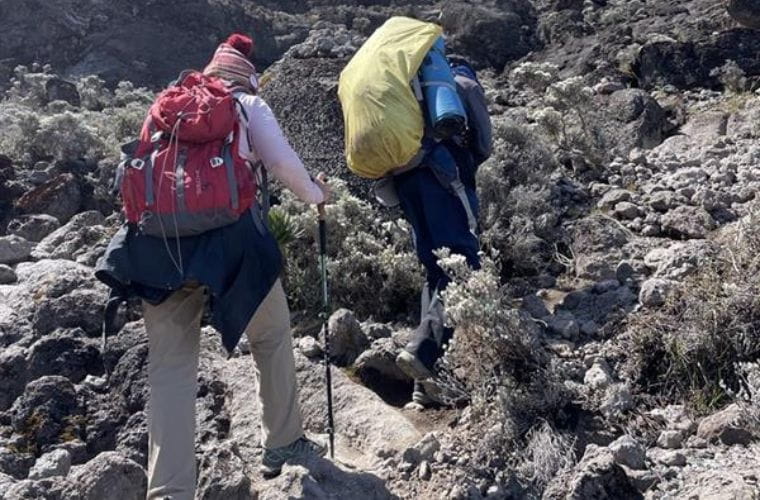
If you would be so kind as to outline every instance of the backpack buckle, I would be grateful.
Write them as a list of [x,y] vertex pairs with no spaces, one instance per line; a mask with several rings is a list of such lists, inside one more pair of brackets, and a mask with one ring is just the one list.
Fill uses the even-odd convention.
[[151,135],[150,141],[151,143],[155,143],[159,141],[162,137],[163,133],[162,131],[157,131]]
[[138,170],[142,170],[143,169],[145,164],[144,160],[138,158],[134,158],[136,159],[132,159],[129,163],[129,166]]
[[212,157],[209,161],[212,168],[217,168],[223,165],[224,165],[224,160],[220,157]]

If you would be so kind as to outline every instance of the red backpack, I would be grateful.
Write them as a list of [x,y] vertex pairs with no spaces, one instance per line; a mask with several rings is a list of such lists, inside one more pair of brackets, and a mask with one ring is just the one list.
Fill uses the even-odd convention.
[[139,140],[122,149],[124,153],[117,177],[127,221],[137,225],[142,233],[153,236],[178,237],[195,235],[233,223],[253,205],[258,189],[253,168],[239,153],[239,119],[247,119],[230,91],[221,80],[193,71],[183,73],[175,83],[161,93],[151,107],[142,128]]

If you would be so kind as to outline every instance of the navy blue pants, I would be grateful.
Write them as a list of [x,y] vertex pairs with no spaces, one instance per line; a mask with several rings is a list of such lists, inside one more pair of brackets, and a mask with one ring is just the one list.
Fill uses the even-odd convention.
[[[427,273],[427,286],[424,293],[433,294],[444,289],[450,280],[437,263],[437,257],[433,254],[434,250],[445,247],[450,249],[453,254],[462,254],[473,269],[480,269],[479,250],[479,243],[475,235],[471,233],[466,212],[460,199],[440,183],[429,167],[421,166],[394,178],[396,190],[401,203],[401,208],[414,231],[416,252]],[[442,355],[442,348],[450,339],[453,333],[451,329],[443,327],[440,308],[433,308],[421,313],[421,323],[406,349],[416,355],[431,371],[437,359]],[[474,213],[477,218],[478,205],[474,185],[467,183],[465,187]],[[431,303],[431,296],[423,297],[422,304]]]
[[[416,252],[427,273],[427,281],[431,290],[442,290],[450,280],[437,264],[437,257],[433,254],[434,250],[445,247],[450,248],[453,253],[465,256],[470,266],[477,270],[480,266],[478,254],[479,248],[478,240],[470,231],[466,212],[459,198],[442,185],[430,169],[422,166],[395,177],[395,185],[401,204],[401,208],[414,230]],[[474,186],[465,186],[473,211],[477,217],[478,203]]]

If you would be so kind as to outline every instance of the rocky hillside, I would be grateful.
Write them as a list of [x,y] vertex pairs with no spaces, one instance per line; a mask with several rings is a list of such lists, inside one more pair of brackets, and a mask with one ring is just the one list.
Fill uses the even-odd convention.
[[[106,291],[91,271],[121,221],[118,204],[109,191],[120,143],[135,134],[155,90],[182,68],[201,66],[220,39],[235,28],[255,34],[257,63],[269,73],[263,94],[311,171],[328,171],[339,195],[328,211],[329,267],[335,312],[330,319],[338,446],[337,461],[313,460],[286,466],[280,477],[266,482],[258,473],[260,429],[247,343],[228,361],[211,326],[203,328],[196,445],[199,499],[336,498],[760,499],[760,281],[760,203],[760,35],[760,4],[753,0],[491,0],[483,2],[324,1],[52,2],[8,0],[0,3],[0,282],[0,499],[136,499],[145,497],[147,340],[138,302],[119,312],[120,331],[102,351],[99,338]],[[415,325],[422,274],[411,247],[409,227],[396,212],[379,209],[368,195],[368,184],[348,174],[342,155],[343,129],[336,88],[339,71],[372,30],[393,13],[441,21],[453,49],[474,61],[486,88],[495,131],[495,155],[479,169],[484,267],[472,273],[455,257],[442,254],[442,262],[455,278],[446,295],[448,318],[458,333],[441,366],[442,396],[452,404],[424,410],[410,402],[411,382],[392,362]],[[324,432],[325,415],[318,314],[320,291],[314,254],[316,215],[287,192],[276,189],[273,222],[286,242],[286,284],[292,308],[301,403],[307,427],[316,434]]]

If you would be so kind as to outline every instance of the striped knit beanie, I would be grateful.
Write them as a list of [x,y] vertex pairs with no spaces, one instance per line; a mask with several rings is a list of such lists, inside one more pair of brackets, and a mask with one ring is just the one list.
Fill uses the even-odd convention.
[[245,35],[237,34],[231,34],[226,41],[219,45],[212,58],[203,71],[206,75],[218,77],[256,92],[257,88],[256,72],[255,67],[249,59],[253,46],[253,40]]

